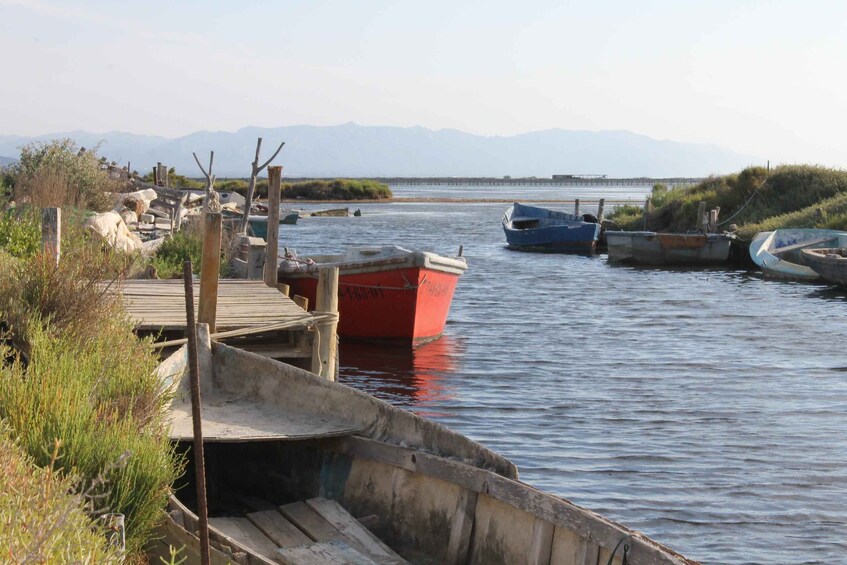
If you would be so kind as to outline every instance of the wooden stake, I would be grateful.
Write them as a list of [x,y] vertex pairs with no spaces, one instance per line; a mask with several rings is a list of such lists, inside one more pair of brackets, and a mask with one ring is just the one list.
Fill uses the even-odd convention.
[[574,215],[579,215],[580,204],[580,200],[579,199],[575,199],[574,202]]
[[[313,352],[313,361],[312,372],[321,376],[331,381],[335,381],[337,342],[337,321],[332,322],[325,322],[318,324],[319,342],[318,352]],[[335,267],[325,267],[320,269],[316,293],[315,312],[338,313],[338,286],[339,269]]]
[[643,212],[643,230],[646,231],[648,227],[648,221],[649,209],[651,201],[651,197],[648,196],[645,201]]
[[706,202],[699,202],[698,207],[696,225],[695,223],[696,229],[701,229],[704,233],[708,233],[708,220],[706,216]]
[[598,223],[602,224],[604,217],[605,201],[604,197],[599,200],[597,219],[598,217]]
[[222,213],[206,213],[204,220],[204,233],[200,279],[200,289],[198,321],[209,325],[210,334],[216,332],[216,311],[220,265],[222,230]]
[[42,208],[42,248],[44,253],[50,260],[54,266],[58,266],[60,258],[61,238],[61,208]]
[[191,395],[193,431],[193,447],[195,459],[195,474],[198,508],[200,543],[200,557],[202,565],[208,565],[210,561],[210,553],[208,525],[208,507],[206,495],[204,450],[202,434],[200,386],[200,381],[197,347],[197,340],[194,311],[192,265],[191,260],[184,261],[183,277],[185,287],[186,327],[189,363],[189,371]]
[[283,283],[278,283],[276,286],[278,290],[286,296],[290,296],[290,285]]
[[266,257],[264,276],[265,284],[271,287],[276,287],[278,280],[278,247],[281,183],[282,166],[273,166],[268,169],[269,190],[267,226]]

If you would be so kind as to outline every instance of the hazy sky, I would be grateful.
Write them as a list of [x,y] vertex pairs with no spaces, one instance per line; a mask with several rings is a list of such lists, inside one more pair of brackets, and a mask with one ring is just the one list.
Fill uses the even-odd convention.
[[79,129],[96,132],[116,130],[173,137],[199,130],[235,130],[245,126],[333,125],[351,121],[361,124],[450,128],[486,135],[508,135],[549,128],[598,130],[623,129],[661,139],[712,143],[776,162],[807,162],[847,168],[847,1],[566,1],[318,1],[94,1],[0,0],[0,134],[32,135]]

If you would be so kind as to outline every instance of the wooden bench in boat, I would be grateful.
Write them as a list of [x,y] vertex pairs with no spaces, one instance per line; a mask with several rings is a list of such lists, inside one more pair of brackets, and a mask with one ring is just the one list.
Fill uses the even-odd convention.
[[275,507],[268,504],[252,504],[265,509],[247,513],[245,517],[214,517],[209,519],[210,526],[226,537],[274,562],[285,564],[335,565],[345,563],[390,565],[407,563],[334,500],[316,498]]

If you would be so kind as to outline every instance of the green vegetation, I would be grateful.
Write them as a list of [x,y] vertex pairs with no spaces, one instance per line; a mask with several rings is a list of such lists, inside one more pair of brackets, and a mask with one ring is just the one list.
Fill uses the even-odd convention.
[[36,216],[32,208],[19,210],[9,209],[0,212],[0,248],[17,258],[34,256],[41,247],[41,233],[40,220]]
[[[283,183],[281,198],[286,199],[329,200],[375,200],[392,198],[393,194],[387,185],[371,180],[347,179],[336,179],[334,180],[316,180],[293,183]],[[216,182],[215,187],[217,191],[233,191],[245,196],[250,182],[244,179],[224,179]],[[268,198],[268,180],[264,179],[257,182],[254,198]]]
[[[205,186],[205,182],[177,174],[174,167],[168,168],[168,183],[171,188],[190,189],[203,189]],[[140,178],[145,182],[152,183],[154,179],[153,171],[151,171]],[[216,184],[216,189],[218,188]]]
[[[193,223],[164,241],[148,263],[157,270],[157,276],[162,279],[182,278],[184,261],[190,259],[194,273],[199,274],[201,266],[203,237],[200,223]],[[219,276],[224,278],[230,275],[229,259],[230,239],[235,236],[229,230],[224,230],[223,239],[221,247],[221,258]]]
[[[750,167],[736,174],[710,178],[692,187],[674,187],[669,190],[661,185],[654,186],[648,218],[648,228],[657,231],[682,232],[694,228],[699,202],[706,202],[709,209],[721,207],[720,222],[730,221],[738,226],[738,235],[747,241],[758,232],[779,227],[791,227],[847,229],[847,172],[818,166],[781,166],[769,172],[763,167]],[[643,218],[642,208],[634,206],[621,206],[608,217],[623,229],[641,229]]]
[[14,442],[7,425],[0,422],[0,484],[0,545],[3,549],[5,560],[16,563],[123,563],[123,557],[116,548],[105,543],[105,534],[100,523],[85,512],[88,502],[82,495],[73,493],[81,489],[73,476],[56,472],[58,451],[51,452],[51,463],[42,469]]
[[285,183],[282,189],[282,197],[286,199],[293,199],[298,198],[310,200],[370,200],[387,199],[393,196],[389,187],[385,184],[370,180],[337,179],[330,181],[320,180],[308,181],[291,184]]

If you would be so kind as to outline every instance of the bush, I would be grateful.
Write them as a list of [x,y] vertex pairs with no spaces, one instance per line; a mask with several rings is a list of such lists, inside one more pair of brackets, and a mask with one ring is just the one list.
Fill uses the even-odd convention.
[[[189,258],[192,262],[192,267],[194,274],[199,274],[201,269],[203,237],[201,218],[193,222],[184,229],[165,241],[157,250],[155,255],[151,258],[150,263],[156,269],[158,277],[164,279],[183,278],[183,262]],[[220,269],[219,276],[224,277],[228,276],[230,272],[228,257],[228,251],[231,246],[233,234],[224,229],[222,236]]]
[[84,508],[87,503],[83,496],[73,493],[80,488],[73,476],[56,473],[54,460],[43,469],[36,466],[31,458],[13,442],[8,426],[4,421],[0,426],[0,545],[7,560],[18,563],[122,563],[123,557],[116,548],[105,543],[106,539],[100,523],[85,513]]
[[288,199],[299,198],[313,200],[374,200],[391,198],[393,195],[389,187],[385,184],[370,180],[337,179],[332,181],[322,180],[308,181],[291,184],[285,183],[282,188],[282,197]]
[[0,213],[0,248],[15,257],[29,257],[35,255],[41,247],[41,230],[40,219],[36,217],[34,210],[30,209],[17,210],[13,209],[8,209]]
[[48,142],[34,142],[22,148],[19,161],[10,168],[14,176],[14,199],[19,202],[27,200],[37,208],[54,206],[58,207],[69,206],[91,209],[101,211],[110,208],[112,204],[111,198],[107,193],[116,191],[117,185],[109,177],[108,172],[102,169],[100,160],[96,153],[97,149],[87,150],[80,148],[70,139],[65,139]]

